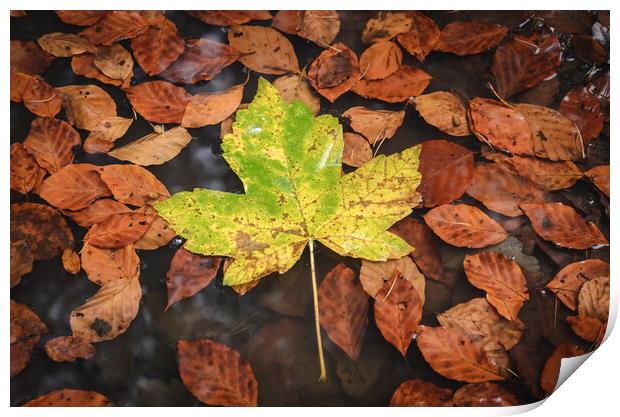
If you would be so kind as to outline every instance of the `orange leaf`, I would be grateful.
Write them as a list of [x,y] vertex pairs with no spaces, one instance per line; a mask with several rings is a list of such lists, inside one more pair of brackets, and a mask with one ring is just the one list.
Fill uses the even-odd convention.
[[454,403],[457,407],[494,407],[515,406],[521,404],[516,396],[499,385],[488,382],[468,384],[461,387],[455,392],[453,397]]
[[55,57],[44,51],[40,46],[33,42],[29,41],[15,40],[10,40],[10,69],[18,72],[32,75],[41,74],[45,72],[55,58]]
[[461,100],[452,93],[439,91],[416,97],[413,101],[416,109],[424,119],[428,123],[436,127],[443,132],[453,136],[467,136],[472,134],[469,128],[467,118],[467,111]]
[[192,96],[186,106],[181,122],[181,126],[189,128],[196,128],[205,126],[218,124],[233,114],[239,106],[243,97],[244,85],[240,84],[231,87],[223,91],[211,93],[203,93]]
[[22,99],[26,108],[36,115],[42,117],[55,117],[59,112],[62,105],[62,100],[58,91],[49,84],[41,80],[33,79],[25,90]]
[[67,216],[71,217],[79,226],[88,227],[94,224],[102,221],[110,215],[113,214],[133,211],[121,203],[111,199],[99,199],[83,209],[76,211],[63,210],[62,213]]
[[392,395],[389,405],[392,407],[416,406],[421,407],[453,407],[452,394],[451,389],[438,387],[432,383],[420,380],[409,380],[400,384]]
[[135,251],[134,245],[130,244],[121,248],[111,249],[106,249],[91,245],[86,245],[81,252],[81,258],[82,266],[87,275],[88,279],[98,285],[102,286],[119,279],[130,279],[138,277],[140,273],[140,260]]
[[389,40],[402,33],[405,33],[409,31],[412,23],[412,18],[409,13],[403,12],[379,12],[376,18],[373,18],[368,21],[362,33],[362,42],[367,44],[383,40]]
[[397,39],[401,46],[407,50],[410,54],[414,56],[422,63],[428,55],[433,49],[440,36],[440,31],[437,25],[433,20],[422,13],[418,12],[411,12],[412,22],[409,31],[398,35]]
[[247,11],[235,10],[214,10],[202,11],[197,10],[193,11],[187,11],[190,15],[199,19],[208,24],[220,26],[229,26],[243,24],[255,20],[270,20],[272,17],[269,11],[265,10],[251,10]]
[[185,47],[183,37],[178,33],[176,25],[168,19],[163,18],[158,24],[150,27],[142,34],[132,39],[131,46],[135,59],[148,75],[155,75],[160,73],[170,66],[183,52]]
[[97,22],[106,12],[102,10],[59,10],[54,12],[56,13],[62,22],[69,24],[83,26],[90,26]]
[[97,246],[110,249],[123,247],[138,240],[148,229],[153,220],[153,216],[143,214],[134,212],[124,213],[113,214],[109,216],[103,221],[92,226],[84,237],[85,245],[91,244]]
[[545,285],[570,309],[573,310],[577,309],[578,294],[582,286],[585,282],[598,277],[610,276],[610,268],[608,263],[598,259],[588,259],[583,261],[570,264],[566,266],[556,274],[554,278]]
[[96,348],[91,343],[75,338],[72,336],[62,336],[49,340],[44,347],[46,352],[51,359],[57,362],[72,362],[79,358],[84,359],[91,359],[96,353]]
[[574,122],[584,140],[586,145],[596,139],[602,131],[605,118],[600,101],[590,89],[583,86],[576,86],[560,101],[559,112],[564,116]]
[[71,164],[62,168],[57,172],[48,177],[36,190],[37,194],[51,205],[59,209],[74,210],[78,210],[89,206],[92,202],[101,197],[111,196],[111,192],[106,185],[100,178],[100,168],[91,164]]
[[25,407],[97,407],[110,406],[111,404],[106,397],[96,392],[72,389],[62,389],[60,390],[54,391],[36,398],[23,405]]
[[15,143],[11,145],[10,156],[10,189],[25,195],[40,185],[47,172],[39,166],[36,160],[29,154],[21,143]]
[[344,164],[355,167],[359,167],[371,160],[373,156],[371,147],[366,139],[361,135],[354,133],[346,132],[343,136],[344,144],[342,160]]
[[610,165],[600,165],[589,170],[585,172],[586,177],[602,192],[608,197],[610,197]]
[[122,203],[138,206],[152,203],[170,196],[169,192],[163,184],[151,173],[141,166],[130,164],[122,165],[115,164],[102,166],[101,177],[113,194],[115,199]]
[[219,269],[221,261],[221,257],[205,256],[192,253],[181,247],[175,254],[170,264],[170,267],[166,275],[166,283],[168,294],[168,300],[166,310],[175,303],[181,300],[192,296],[207,286],[215,277]]
[[542,388],[549,396],[555,389],[560,373],[561,359],[566,358],[580,356],[586,353],[583,350],[574,345],[564,343],[557,346],[554,352],[547,360],[544,366],[541,377],[540,382]]
[[405,111],[371,110],[361,106],[357,106],[349,109],[342,114],[342,117],[349,119],[350,126],[355,132],[359,133],[365,137],[371,145],[373,145],[386,139],[393,137],[397,130],[403,123],[405,115]]
[[39,165],[50,173],[54,173],[64,166],[72,163],[74,159],[73,147],[81,144],[81,138],[77,131],[70,125],[64,121],[53,118],[37,118],[32,122],[28,136],[23,143],[24,147],[37,161]]
[[355,53],[343,43],[340,42],[325,50],[310,64],[310,68],[308,72],[308,81],[318,93],[333,103],[339,97],[350,90],[358,81],[361,77],[359,66],[358,59]]
[[396,103],[406,101],[411,97],[415,97],[422,94],[429,84],[432,78],[429,74],[419,69],[411,67],[403,64],[395,73],[388,77],[381,80],[368,81],[363,78],[353,86],[352,91],[365,98],[372,99],[377,99],[391,103]]
[[146,31],[148,27],[148,21],[137,11],[108,11],[102,17],[98,19],[94,25],[88,27],[78,34],[85,38],[91,43],[95,45],[110,45],[121,40],[130,39],[139,35]]
[[505,37],[508,32],[508,28],[498,24],[482,21],[456,21],[448,24],[441,30],[441,34],[439,40],[436,44],[434,49],[443,52],[450,52],[460,56],[478,54],[494,47]]
[[147,120],[158,123],[180,123],[182,119],[187,105],[192,96],[184,89],[168,82],[164,81],[148,81],[143,83],[135,85],[126,90],[127,96],[135,110]]
[[368,80],[372,80],[383,79],[395,73],[399,68],[402,62],[402,53],[399,47],[394,42],[388,41],[380,41],[373,44],[362,53],[359,60],[359,66],[364,78]]

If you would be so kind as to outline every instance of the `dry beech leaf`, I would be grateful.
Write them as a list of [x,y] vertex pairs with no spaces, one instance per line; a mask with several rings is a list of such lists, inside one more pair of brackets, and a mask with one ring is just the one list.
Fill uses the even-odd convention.
[[38,38],[37,41],[44,50],[54,56],[59,57],[68,57],[86,52],[96,52],[97,48],[89,43],[87,40],[73,33],[67,33],[55,32],[53,33],[49,33]]
[[318,290],[318,306],[320,313],[321,325],[325,330],[329,338],[345,352],[351,360],[356,361],[361,350],[368,322],[368,312],[369,308],[368,297],[353,270],[340,263],[326,274]]
[[10,247],[10,287],[13,288],[21,282],[21,278],[32,271],[34,257],[32,253],[30,252],[27,241],[23,240],[21,241],[11,242]]
[[64,270],[71,274],[75,275],[80,272],[81,266],[80,259],[76,252],[66,247],[63,251],[61,258]]
[[482,383],[467,384],[459,388],[454,394],[453,399],[455,406],[460,407],[493,407],[516,406],[521,404],[517,397],[499,385],[489,382]]
[[570,325],[573,332],[581,338],[589,342],[593,342],[597,347],[601,344],[603,340],[607,326],[607,323],[595,318],[580,315],[578,316],[570,316],[566,317],[566,321]]
[[107,249],[101,248],[91,245],[86,245],[81,252],[81,258],[82,266],[87,275],[88,279],[94,283],[101,286],[120,279],[132,279],[138,277],[140,272],[140,260],[135,250],[134,245],[130,244],[116,249]]
[[142,293],[138,276],[128,279],[122,279],[111,281],[104,285],[82,305],[71,311],[70,322],[73,336],[87,342],[98,342],[112,339],[125,332],[138,313]]
[[26,108],[36,115],[42,117],[53,117],[58,114],[62,106],[62,100],[58,91],[53,87],[47,83],[41,80],[33,79],[28,85],[23,94],[22,99]]
[[416,11],[410,13],[412,20],[409,32],[398,34],[397,39],[401,46],[407,50],[410,54],[414,56],[422,63],[433,49],[440,36],[440,30],[434,21],[422,13]]
[[600,165],[589,170],[585,172],[585,176],[603,193],[609,198],[610,196],[610,165]]
[[422,203],[425,208],[450,203],[463,195],[474,179],[474,161],[473,152],[457,144],[444,140],[431,140],[423,143],[420,155],[420,163],[419,170],[422,175],[422,180],[416,190],[422,195]]
[[182,381],[191,393],[202,402],[209,405],[236,406],[256,406],[258,398],[258,384],[251,367],[235,350],[211,340],[203,339],[194,341],[179,340],[177,346],[178,353],[179,371]]
[[498,24],[482,21],[455,21],[445,26],[441,31],[440,38],[433,49],[444,52],[450,52],[460,56],[471,55],[480,53],[492,48],[501,42],[508,32],[508,28]]
[[143,70],[150,76],[158,74],[162,72],[172,64],[184,52],[185,44],[183,37],[178,32],[176,25],[171,21],[164,17],[155,25],[151,26],[142,34],[136,37],[131,40],[131,46],[135,59]]
[[102,120],[99,123],[89,134],[83,145],[83,150],[88,153],[104,153],[109,151],[114,145],[115,141],[125,135],[125,134],[133,122],[133,119],[120,117],[116,116]]
[[100,178],[100,168],[91,164],[71,164],[64,167],[44,180],[42,184],[37,188],[36,193],[54,207],[67,210],[78,210],[89,206],[92,202],[101,197],[111,196],[111,192],[106,185]]
[[97,127],[102,120],[117,116],[115,102],[106,91],[95,85],[70,85],[56,88],[62,93],[63,105],[69,122],[78,128],[87,130],[91,130]]
[[296,74],[287,74],[289,75],[284,75],[274,80],[273,84],[279,92],[282,99],[291,104],[295,100],[300,100],[309,107],[314,115],[318,115],[320,108],[320,100],[314,93],[309,86],[304,77]]
[[540,382],[541,387],[545,391],[547,395],[551,395],[555,389],[557,384],[560,372],[561,360],[565,358],[580,356],[586,353],[575,345],[563,343],[563,344],[558,345],[553,353],[547,360],[542,371]]
[[255,20],[270,20],[272,17],[269,11],[265,10],[251,10],[247,11],[235,10],[209,10],[203,11],[199,10],[187,11],[192,16],[197,18],[208,24],[220,26],[229,26],[243,24]]
[[428,123],[437,128],[443,132],[453,136],[467,136],[472,134],[469,128],[467,118],[467,111],[465,106],[461,100],[453,94],[448,92],[439,91],[416,97],[413,101],[416,109],[424,119]]
[[412,23],[412,18],[409,13],[403,12],[379,12],[377,17],[371,19],[367,22],[362,34],[362,42],[367,44],[376,42],[382,40],[389,40],[402,33],[405,33],[409,31]]
[[166,282],[168,297],[166,310],[175,303],[181,300],[192,296],[207,286],[216,276],[220,266],[221,261],[221,257],[205,256],[192,253],[183,248],[178,249],[171,261],[169,270],[166,275]]
[[34,157],[39,165],[51,173],[57,172],[61,168],[73,162],[74,158],[73,147],[81,144],[81,140],[77,131],[69,124],[61,120],[53,118],[37,118],[32,122],[29,133],[23,144],[24,148]]
[[238,60],[250,69],[259,73],[280,75],[290,72],[299,72],[299,67],[298,60],[293,47],[289,40],[273,28],[256,26],[233,26],[228,33],[228,37],[229,45],[242,53]]
[[103,221],[92,226],[84,237],[85,245],[94,245],[103,248],[120,248],[136,241],[145,234],[153,220],[153,216],[146,215],[141,213],[132,212],[130,213],[123,213],[113,214],[109,216]]
[[183,83],[192,84],[202,81],[208,81],[217,75],[226,67],[237,61],[241,54],[236,49],[225,44],[204,38],[200,39],[191,39],[186,41],[184,53],[164,71],[160,75],[167,80],[176,83]]
[[371,110],[362,106],[357,106],[349,109],[342,114],[342,117],[349,119],[350,127],[356,132],[364,136],[371,145],[393,137],[397,130],[403,123],[405,115],[405,111]]
[[555,70],[561,63],[562,48],[558,40],[554,35],[544,34],[534,34],[530,36],[516,36],[511,40],[499,46],[495,53],[492,71],[496,79],[499,94],[504,98],[508,98],[516,93],[523,91],[536,85],[555,74]]
[[58,16],[62,22],[69,24],[83,26],[90,26],[96,23],[107,11],[101,10],[59,10],[55,12]]
[[46,174],[46,170],[40,167],[34,157],[27,152],[22,143],[13,143],[10,148],[10,189],[21,194],[26,194],[40,185]]
[[519,206],[530,220],[534,229],[539,236],[560,246],[573,249],[588,249],[600,245],[608,245],[609,243],[596,225],[584,219],[571,207],[558,202],[551,203],[523,203]]
[[104,396],[94,391],[90,391],[71,389],[63,389],[51,392],[38,397],[24,404],[23,407],[102,407],[111,405],[110,401]]
[[472,130],[481,141],[501,150],[520,155],[534,155],[534,139],[527,119],[518,111],[495,100],[477,97],[470,101],[469,112],[472,124],[471,125]]
[[580,316],[591,317],[599,320],[602,322],[606,322],[609,316],[610,298],[610,276],[600,276],[587,281],[582,286],[578,298],[578,312]]
[[176,236],[176,232],[170,228],[169,223],[160,216],[159,216],[155,209],[149,206],[143,206],[136,210],[137,212],[155,216],[154,218],[145,234],[138,240],[136,241],[134,245],[136,249],[147,250],[152,250],[157,249],[169,243],[171,239]]
[[119,44],[114,44],[110,46],[99,46],[94,58],[93,63],[104,75],[113,79],[124,80],[132,76],[133,72],[133,59],[130,53],[124,47]]
[[554,110],[545,107],[527,104],[517,104],[516,108],[526,119],[530,126],[535,156],[550,159],[554,161],[561,160],[577,160],[583,158],[584,146],[579,136],[579,133],[573,122]]
[[578,295],[583,284],[588,281],[600,277],[610,277],[610,267],[608,263],[598,259],[588,259],[583,261],[573,263],[566,266],[550,281],[545,285],[570,309],[575,311],[577,308]]
[[239,106],[243,97],[244,85],[239,84],[220,92],[208,93],[203,93],[192,96],[186,106],[185,111],[181,120],[181,126],[189,128],[197,128],[205,126],[218,124],[230,116]]
[[98,19],[94,25],[88,27],[78,34],[87,39],[91,44],[98,45],[111,45],[121,40],[130,39],[139,35],[147,30],[149,23],[138,11],[107,11],[102,17]]
[[363,78],[353,86],[352,91],[365,98],[372,99],[376,99],[391,103],[395,103],[402,102],[422,94],[431,81],[432,76],[421,70],[403,64],[394,74],[381,80],[377,80],[369,81]]
[[135,85],[126,90],[127,96],[135,110],[147,120],[158,123],[180,123],[182,119],[187,105],[192,96],[184,89],[168,82],[164,81],[148,81],[143,83]]
[[499,243],[506,239],[508,235],[501,225],[500,225],[476,207],[464,204],[450,205],[447,204],[434,208],[424,215],[424,219],[427,224],[442,240],[451,245],[459,247],[481,248]]
[[417,292],[422,306],[425,301],[425,279],[411,259],[407,256],[399,259],[376,262],[372,261],[362,260],[362,265],[359,278],[363,288],[372,298],[376,298],[378,294],[387,282],[392,283],[394,275],[396,271],[404,278],[410,282]]
[[452,398],[453,394],[451,390],[447,388],[441,388],[429,382],[418,380],[407,380],[399,385],[392,395],[389,405],[392,407],[404,407],[408,406],[425,407],[452,407],[453,403]]
[[371,80],[383,79],[395,73],[401,65],[402,61],[402,52],[396,43],[389,41],[378,41],[365,50],[360,57],[359,62],[359,67],[364,79]]
[[425,277],[437,280],[442,280],[444,270],[440,252],[434,242],[432,234],[429,228],[422,222],[418,219],[414,219],[410,217],[406,217],[398,222],[390,228],[390,231],[400,237],[415,249],[409,256],[414,260],[416,264],[422,271]]
[[603,128],[605,116],[600,101],[589,88],[581,86],[576,86],[560,101],[559,112],[564,116],[572,121],[578,129],[586,145],[598,137]]
[[404,278],[398,270],[395,270],[390,279],[386,281],[375,297],[374,310],[375,322],[384,338],[401,352],[404,358],[410,345],[422,317],[423,306],[423,302],[420,298],[416,289],[408,279]]
[[152,203],[170,196],[170,194],[166,188],[154,175],[144,168],[140,166],[131,164],[125,165],[111,164],[102,167],[101,177],[111,191],[115,199],[122,203],[138,206]]
[[131,212],[131,210],[123,204],[111,199],[100,199],[95,201],[87,207],[76,211],[63,210],[62,213],[67,216],[71,217],[79,226],[88,227],[94,224],[102,221],[110,215],[118,213]]
[[334,45],[330,48],[325,50],[310,64],[310,68],[308,72],[308,81],[318,93],[333,103],[338,98],[350,90],[358,82],[361,77],[359,66],[358,59],[355,53],[343,43],[339,42]]
[[346,132],[343,136],[344,144],[342,160],[344,164],[355,167],[359,167],[372,159],[373,155],[372,150],[366,138],[358,134]]
[[74,337],[72,336],[62,336],[49,340],[44,347],[47,354],[51,359],[57,362],[71,362],[77,359],[91,359],[96,353],[96,348],[90,343]]
[[123,80],[114,79],[107,76],[94,65],[95,54],[88,53],[78,55],[74,55],[71,60],[71,67],[73,72],[77,75],[81,75],[88,78],[92,78],[100,81],[103,83],[112,85],[123,88],[128,88],[131,78],[129,77]]
[[326,46],[331,44],[338,34],[340,30],[340,18],[338,12],[333,10],[307,10],[298,12],[298,21],[295,29],[295,33],[302,38],[310,40],[321,46]]
[[73,236],[71,231],[64,219],[58,211],[46,205],[33,203],[17,203],[11,204],[10,219],[10,238],[11,242],[18,242],[23,241],[27,242],[29,250],[32,254],[35,260],[45,260],[53,258],[62,253],[65,248],[73,249],[74,245]]
[[124,146],[108,152],[108,155],[121,160],[128,161],[141,166],[160,165],[176,157],[188,144],[192,138],[188,131],[183,127],[176,127],[166,131],[158,130]]
[[45,72],[55,58],[55,57],[44,51],[40,46],[33,42],[30,41],[10,40],[10,69],[18,72],[32,75],[41,74]]
[[480,342],[456,329],[450,329],[439,327],[420,326],[417,341],[418,346],[424,358],[435,371],[446,378],[467,382],[483,382],[505,379],[499,373],[499,369],[489,360]]
[[485,252],[466,256],[464,262],[465,272],[470,283],[474,286],[486,292],[486,297],[490,304],[496,308],[499,314],[509,320],[515,320],[525,301],[529,300],[526,278],[518,264],[500,253],[494,252]]
[[545,193],[541,190],[530,180],[515,173],[507,163],[501,162],[496,163],[479,163],[475,165],[473,180],[472,184],[467,188],[467,194],[480,201],[489,209],[507,216],[514,217],[523,215],[523,211],[519,207],[519,203],[541,203],[545,201]]

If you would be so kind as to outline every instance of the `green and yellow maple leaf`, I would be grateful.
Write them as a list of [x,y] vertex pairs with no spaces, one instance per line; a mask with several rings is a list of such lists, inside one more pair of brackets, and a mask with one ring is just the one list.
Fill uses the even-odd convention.
[[342,128],[335,117],[326,114],[314,117],[310,109],[301,101],[285,102],[269,82],[261,77],[254,99],[247,109],[238,111],[230,134],[225,135],[222,144],[224,158],[244,184],[245,194],[236,194],[207,189],[197,189],[191,192],[180,192],[154,206],[178,234],[187,239],[185,249],[200,254],[232,257],[233,261],[225,271],[224,285],[245,284],[274,272],[284,273],[296,263],[307,244],[318,241],[341,255],[378,261],[403,257],[414,249],[386,229],[410,213],[419,200],[416,190],[421,178],[418,168],[420,147],[413,147],[393,155],[376,157],[352,173],[341,175],[343,144]]

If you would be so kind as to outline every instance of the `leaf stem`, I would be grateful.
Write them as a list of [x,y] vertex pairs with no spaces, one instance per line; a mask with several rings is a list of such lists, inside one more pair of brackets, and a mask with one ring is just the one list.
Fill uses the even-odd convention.
[[320,382],[326,382],[326,370],[323,351],[320,326],[320,320],[318,300],[318,296],[316,274],[314,254],[314,239],[309,239],[310,259],[312,280],[313,296],[315,320],[315,324],[317,344],[319,354],[320,370],[321,371],[319,379]]

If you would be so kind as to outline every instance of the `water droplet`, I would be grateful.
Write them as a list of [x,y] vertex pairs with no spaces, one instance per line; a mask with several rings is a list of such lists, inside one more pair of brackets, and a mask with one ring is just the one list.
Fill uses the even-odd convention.
[[169,242],[168,247],[171,249],[176,249],[180,247],[183,244],[184,240],[184,239],[179,236],[176,236]]

